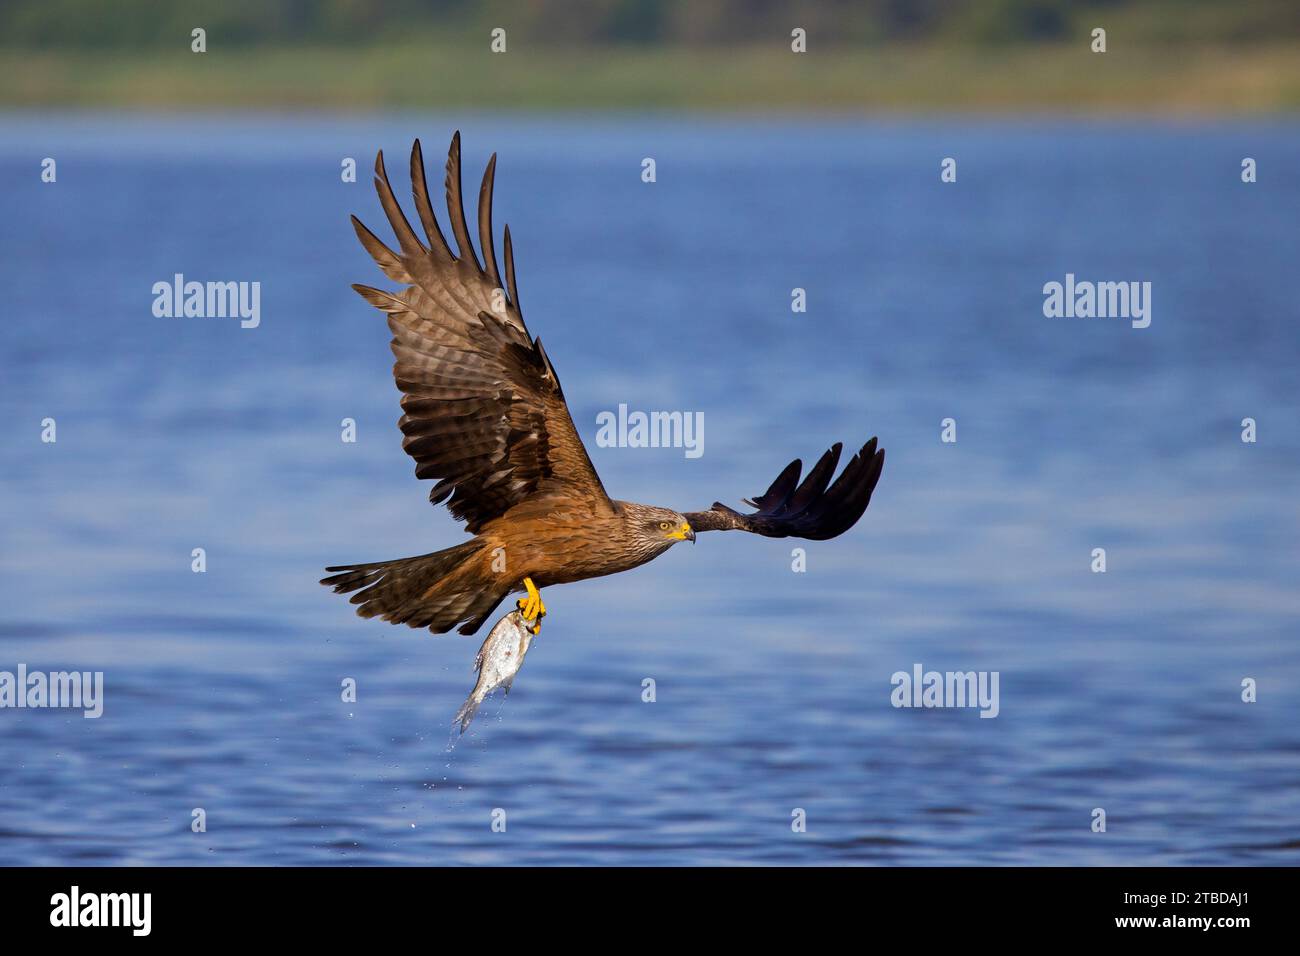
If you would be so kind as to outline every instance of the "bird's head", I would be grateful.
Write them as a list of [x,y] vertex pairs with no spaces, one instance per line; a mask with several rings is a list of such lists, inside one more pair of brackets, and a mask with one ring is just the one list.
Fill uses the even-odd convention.
[[682,514],[669,509],[642,505],[629,514],[633,532],[648,549],[656,551],[665,550],[673,544],[683,540],[695,541],[695,532]]

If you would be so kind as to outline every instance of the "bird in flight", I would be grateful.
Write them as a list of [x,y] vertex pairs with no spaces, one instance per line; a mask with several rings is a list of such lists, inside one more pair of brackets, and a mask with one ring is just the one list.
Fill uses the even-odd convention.
[[801,460],[790,462],[762,496],[744,502],[756,510],[743,514],[717,502],[707,511],[689,512],[609,498],[574,425],[556,372],[539,338],[531,337],[521,313],[509,227],[504,228],[504,282],[496,260],[491,215],[496,155],[490,158],[480,187],[477,220],[482,263],[471,241],[461,190],[459,131],[451,141],[444,180],[449,221],[458,252],[450,248],[431,206],[419,140],[411,148],[410,179],[424,241],[417,236],[394,196],[380,151],[374,179],[380,202],[396,236],[398,249],[390,249],[353,215],[357,237],[389,279],[406,287],[394,293],[358,284],[352,288],[387,316],[402,411],[403,448],[415,461],[417,478],[437,480],[428,497],[434,505],[444,502],[473,538],[450,548],[415,557],[327,568],[321,583],[351,596],[358,614],[443,634],[459,624],[461,634],[473,634],[509,594],[525,592],[516,604],[535,635],[546,612],[539,588],[631,570],[704,531],[740,530],[770,537],[833,538],[852,528],[866,509],[883,469],[884,453],[873,436],[831,483],[842,450],[839,442],[825,452],[801,482]]

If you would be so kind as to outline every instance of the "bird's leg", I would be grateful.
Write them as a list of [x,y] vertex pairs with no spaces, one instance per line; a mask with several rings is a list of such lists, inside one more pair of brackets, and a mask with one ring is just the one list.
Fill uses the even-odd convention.
[[517,606],[522,612],[524,620],[534,622],[533,626],[528,630],[535,635],[539,632],[541,619],[545,616],[547,612],[539,591],[529,576],[522,579],[528,593],[527,599],[517,599]]

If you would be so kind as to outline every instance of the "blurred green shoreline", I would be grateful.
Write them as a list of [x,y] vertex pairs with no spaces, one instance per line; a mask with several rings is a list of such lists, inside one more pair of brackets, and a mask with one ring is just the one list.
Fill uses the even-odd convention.
[[1109,53],[1091,53],[1086,41],[969,48],[935,44],[838,47],[796,55],[783,46],[526,48],[514,44],[506,54],[491,54],[486,44],[402,42],[351,47],[317,45],[226,48],[210,40],[208,53],[195,54],[187,49],[0,49],[0,108],[51,108],[325,110],[428,108],[536,110],[665,109],[693,112],[926,113],[941,114],[1049,111],[1058,113],[1196,115],[1271,114],[1300,112],[1300,42],[1186,47],[1171,45],[1126,46],[1112,38]]

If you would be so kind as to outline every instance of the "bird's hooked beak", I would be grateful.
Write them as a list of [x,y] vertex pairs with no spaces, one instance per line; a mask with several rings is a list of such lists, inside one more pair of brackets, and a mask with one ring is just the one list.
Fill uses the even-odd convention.
[[694,543],[696,539],[696,534],[688,522],[683,522],[679,529],[667,534],[667,537],[676,540],[688,540]]

